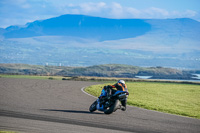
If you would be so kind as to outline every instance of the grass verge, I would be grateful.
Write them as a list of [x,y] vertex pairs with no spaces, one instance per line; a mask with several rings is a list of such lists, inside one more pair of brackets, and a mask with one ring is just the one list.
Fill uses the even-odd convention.
[[[27,75],[8,75],[0,74],[0,77],[7,78],[19,78],[34,79],[43,79],[58,80],[63,80],[63,76],[41,76]],[[69,79],[67,78],[69,77],[65,77],[65,80]]]
[[0,133],[17,133],[19,132],[11,131],[0,131]]
[[74,76],[70,77],[56,76],[48,76],[32,75],[14,75],[4,74],[0,74],[0,79],[1,77],[8,78],[20,78],[37,79],[42,79],[59,80],[66,80],[83,81],[88,81],[103,82],[107,83],[120,80],[121,79],[122,79],[129,82],[153,82],[157,83],[155,82],[164,83],[171,83],[188,84],[193,84],[200,85],[200,82],[190,81],[173,80],[169,80],[153,79],[146,79],[130,78],[124,78],[108,77],[97,77],[81,76]]
[[[166,83],[144,82],[127,82],[128,89],[130,94],[127,101],[128,105],[136,106],[139,107],[151,110],[154,110],[162,112],[174,114],[196,118],[200,119],[200,85],[187,84],[173,83]],[[99,96],[103,87],[103,86],[108,85],[108,83],[105,84],[95,85],[87,87],[85,90],[89,93],[95,96]],[[111,83],[109,84],[114,84],[115,83]]]

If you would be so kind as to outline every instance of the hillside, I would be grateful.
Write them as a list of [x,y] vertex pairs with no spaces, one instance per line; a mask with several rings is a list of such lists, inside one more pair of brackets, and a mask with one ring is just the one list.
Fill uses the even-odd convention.
[[186,71],[169,68],[157,67],[139,67],[128,65],[112,64],[102,65],[98,65],[86,67],[74,67],[54,66],[42,66],[36,65],[16,64],[0,64],[0,74],[11,74],[32,75],[49,75],[70,76],[85,76],[106,77],[136,78],[139,76],[149,76],[153,79],[181,79],[194,80],[193,75],[191,74],[197,73],[195,74],[200,74],[200,70],[198,71],[190,71]]
[[110,19],[80,15],[62,15],[62,16],[45,20],[41,21],[36,21],[32,23],[28,23],[25,27],[21,27],[11,26],[5,29],[6,31],[4,34],[5,38],[21,38],[39,36],[72,36],[76,37],[85,38],[101,41],[110,40],[115,40],[127,38],[132,38],[136,36],[142,35],[149,31],[151,27],[150,25],[143,20],[137,19]]
[[11,26],[4,29],[0,29],[0,63],[19,63],[45,65],[45,64],[56,65],[61,64],[65,66],[89,66],[103,64],[123,64],[141,66],[151,66],[156,67],[156,66],[191,69],[200,69],[200,22],[188,18],[172,19],[112,19],[95,17],[80,15],[63,15],[58,17],[52,18],[45,20],[40,20],[29,23],[23,26]]

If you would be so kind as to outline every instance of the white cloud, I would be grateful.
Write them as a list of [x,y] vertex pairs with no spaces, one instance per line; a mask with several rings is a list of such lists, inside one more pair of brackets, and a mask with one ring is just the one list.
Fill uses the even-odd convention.
[[163,16],[164,17],[169,16],[169,12],[167,10],[154,7],[152,7],[150,8],[145,10],[144,13],[146,13],[148,15],[149,14],[152,18],[153,16],[158,17],[162,17]]
[[154,18],[158,19],[171,18],[179,18],[184,17],[192,18],[198,20],[200,20],[200,13],[196,11],[190,10],[188,9],[182,12],[178,11],[168,11],[168,10],[156,7],[152,7],[144,9],[137,9],[136,7],[130,6],[123,6],[119,3],[115,2],[110,3],[104,2],[94,2],[82,3],[74,4],[76,3],[71,3],[65,0],[59,0],[59,2],[55,0],[0,0],[0,27],[6,27],[10,25],[23,25],[27,23],[28,22],[43,19],[47,19],[47,18],[59,16],[65,14],[80,14],[96,16],[110,18],[145,18],[149,19]]
[[25,0],[2,0],[2,3],[9,6],[21,8],[29,8],[30,6],[30,4]]
[[185,16],[192,17],[196,16],[197,14],[197,12],[192,10],[186,10],[185,12]]
[[130,13],[130,16],[137,17],[139,17],[140,16],[142,12],[139,10],[134,8],[128,7],[127,6],[126,10],[129,15]]
[[24,4],[20,6],[22,6],[22,8],[30,8],[31,7],[30,4]]
[[190,18],[197,19],[198,21],[198,17],[200,14],[198,12],[191,10],[187,10],[183,12],[176,11],[172,11],[170,15],[170,17],[175,18]]
[[109,13],[111,17],[118,18],[123,17],[124,11],[123,7],[118,3],[114,2],[110,5],[109,9],[110,7],[110,13]]
[[85,13],[89,13],[100,12],[104,9],[106,8],[106,3],[102,2],[96,3],[89,2],[91,3],[83,3],[78,6],[80,6],[80,10]]

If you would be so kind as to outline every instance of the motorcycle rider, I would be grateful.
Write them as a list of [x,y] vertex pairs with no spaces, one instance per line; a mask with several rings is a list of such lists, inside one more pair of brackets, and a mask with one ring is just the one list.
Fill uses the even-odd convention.
[[[102,91],[102,92],[106,92],[107,97],[110,98],[110,97],[113,93],[114,95],[116,91],[127,91],[128,93],[128,90],[124,80],[119,80],[116,84],[112,85],[104,86],[103,90]],[[126,109],[127,97],[125,100],[121,102],[123,107],[120,109],[123,111],[127,110]],[[100,101],[102,97],[101,96],[104,94],[101,94],[100,98]],[[118,89],[116,90],[112,88],[114,88]],[[105,96],[105,94],[103,95]]]

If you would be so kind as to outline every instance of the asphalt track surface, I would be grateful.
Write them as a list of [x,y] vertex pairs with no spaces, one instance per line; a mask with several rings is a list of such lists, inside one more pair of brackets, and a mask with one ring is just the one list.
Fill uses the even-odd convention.
[[105,115],[104,113],[97,111],[91,114],[88,109],[90,105],[94,102],[95,98],[88,95],[82,92],[81,88],[98,83],[94,82],[72,81],[43,80],[24,79],[0,78],[0,130],[12,130],[24,133],[94,133],[111,132],[120,133],[125,132],[152,133],[161,133],[165,132],[174,133],[200,133],[200,120],[191,118],[167,114],[128,106],[125,112],[118,110],[114,113],[110,115]]

